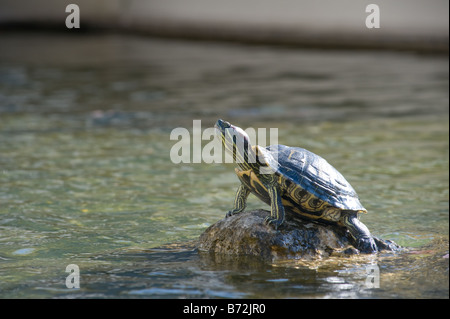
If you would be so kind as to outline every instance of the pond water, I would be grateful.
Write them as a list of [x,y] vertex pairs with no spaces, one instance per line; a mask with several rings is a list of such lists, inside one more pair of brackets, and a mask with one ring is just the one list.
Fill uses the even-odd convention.
[[[448,57],[409,53],[377,52],[325,51],[218,43],[191,42],[116,35],[75,35],[24,33],[0,34],[0,256],[0,298],[422,298],[448,298],[449,158]],[[400,253],[334,258],[324,260],[263,263],[259,260],[200,254],[195,250],[195,241],[207,227],[222,218],[232,205],[238,182],[231,164],[173,164],[169,153],[176,141],[169,140],[173,128],[184,127],[192,131],[193,120],[201,120],[203,129],[213,126],[219,117],[245,128],[278,128],[278,143],[306,148],[324,157],[345,176],[356,190],[369,213],[361,218],[375,236],[395,241],[408,249]],[[80,268],[80,289],[66,289],[66,267],[74,263]],[[375,267],[380,273],[379,286],[374,288],[367,284],[368,272]],[[269,208],[253,197],[249,198],[249,208]]]

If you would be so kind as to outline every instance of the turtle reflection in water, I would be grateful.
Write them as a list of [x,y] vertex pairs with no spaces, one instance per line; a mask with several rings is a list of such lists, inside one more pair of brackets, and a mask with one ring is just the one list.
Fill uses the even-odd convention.
[[357,193],[342,175],[324,159],[317,155],[302,148],[274,145],[267,147],[251,146],[249,136],[242,129],[227,122],[219,119],[215,125],[217,134],[221,139],[225,149],[231,153],[239,168],[234,169],[241,183],[237,191],[233,209],[227,213],[227,217],[242,212],[245,208],[248,195],[252,193],[264,202],[271,206],[271,214],[264,221],[277,229],[282,224],[285,218],[285,210],[298,214],[303,217],[312,220],[331,222],[347,228],[354,239],[359,250],[364,253],[377,253],[377,247],[368,229],[359,219],[359,214],[367,212],[360,202]]

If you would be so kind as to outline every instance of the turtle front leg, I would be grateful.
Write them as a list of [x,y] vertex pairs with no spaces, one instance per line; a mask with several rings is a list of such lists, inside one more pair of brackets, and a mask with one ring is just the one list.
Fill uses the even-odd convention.
[[343,223],[347,228],[352,236],[356,241],[356,248],[360,250],[363,253],[377,253],[378,249],[373,238],[370,233],[369,229],[359,220],[356,212],[349,212],[343,216]]
[[234,209],[229,211],[226,215],[226,217],[229,217],[235,214],[237,214],[241,212],[245,209],[248,196],[250,194],[250,190],[242,184],[241,184],[238,189],[236,193],[234,204]]
[[281,191],[278,186],[267,187],[270,198],[271,204],[271,215],[266,217],[265,219],[265,223],[268,224],[273,225],[276,230],[284,221],[285,217],[285,212],[284,207],[282,203],[281,196]]

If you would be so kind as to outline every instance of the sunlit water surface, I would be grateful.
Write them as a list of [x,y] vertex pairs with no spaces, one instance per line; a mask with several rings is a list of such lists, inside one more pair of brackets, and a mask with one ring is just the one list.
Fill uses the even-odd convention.
[[[448,62],[446,58],[402,53],[314,51],[208,43],[195,43],[116,36],[66,36],[27,34],[1,35],[0,70],[0,298],[99,297],[140,298],[448,298],[448,182]],[[192,120],[202,120],[203,129],[212,126],[218,118],[224,118],[244,128],[278,128],[278,143],[306,148],[324,157],[351,182],[369,213],[361,218],[374,234],[408,248],[402,253],[337,258],[315,261],[279,261],[272,264],[249,258],[212,257],[195,251],[195,241],[208,226],[222,218],[231,207],[238,184],[231,164],[173,164],[169,152],[176,141],[170,140],[170,132],[177,127],[187,127],[192,133]],[[80,289],[66,289],[66,267],[77,263],[81,272]],[[367,283],[367,269],[376,265],[380,271],[380,288],[370,288]],[[249,208],[269,208],[253,197],[249,198]]]

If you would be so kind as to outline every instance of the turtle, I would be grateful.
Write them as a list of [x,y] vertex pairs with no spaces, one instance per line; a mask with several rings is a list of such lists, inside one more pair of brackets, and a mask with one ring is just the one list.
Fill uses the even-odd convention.
[[338,225],[346,228],[355,241],[356,248],[363,253],[376,253],[378,249],[369,230],[360,220],[360,215],[367,212],[360,202],[358,195],[348,181],[332,166],[323,158],[303,148],[283,145],[273,145],[265,147],[257,145],[251,146],[248,134],[241,128],[219,118],[215,125],[216,134],[221,140],[225,150],[231,153],[238,167],[234,169],[241,183],[236,192],[234,207],[226,215],[226,218],[244,211],[249,194],[251,193],[271,207],[271,214],[265,218],[265,223],[272,226],[277,230],[283,223],[285,219],[285,211],[291,214],[295,214],[308,220]]

